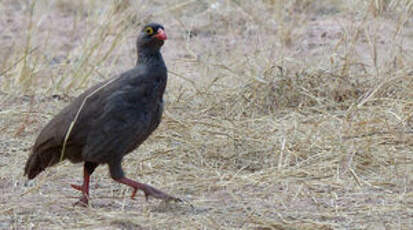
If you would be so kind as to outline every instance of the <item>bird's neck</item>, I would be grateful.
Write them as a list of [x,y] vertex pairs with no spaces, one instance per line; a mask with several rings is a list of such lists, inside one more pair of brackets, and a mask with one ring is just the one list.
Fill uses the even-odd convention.
[[152,65],[150,64],[155,64],[159,65],[160,64],[164,65],[164,62],[161,54],[159,50],[155,51],[151,50],[142,50],[138,52],[138,57],[136,65],[143,64],[147,64]]

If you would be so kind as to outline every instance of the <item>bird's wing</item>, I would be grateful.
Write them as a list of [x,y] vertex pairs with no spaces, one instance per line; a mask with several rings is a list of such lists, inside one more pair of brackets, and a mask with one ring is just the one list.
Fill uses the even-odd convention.
[[[102,84],[98,84],[88,90],[77,98],[50,121],[41,132],[37,138],[32,151],[25,165],[25,174],[31,179],[46,168],[51,166],[66,158],[61,152],[65,137],[72,122],[75,118],[75,116],[84,98],[93,90]],[[84,140],[82,143],[82,137],[87,133],[88,127],[84,125],[82,126],[74,126],[74,127],[71,133],[76,135],[71,135],[66,145],[66,149],[65,154],[74,156],[73,154],[79,155],[79,157],[72,158],[70,159],[78,161],[82,147]],[[84,119],[89,119],[94,113],[86,112],[79,118]],[[95,110],[96,114],[100,112]],[[75,141],[72,140],[76,137]],[[94,110],[89,108],[88,108],[90,110]]]
[[101,163],[111,161],[117,158],[121,159],[125,154],[133,149],[145,139],[151,123],[151,107],[144,97],[151,88],[151,83],[142,80],[139,84],[132,87],[126,84],[124,90],[118,90],[108,97],[104,107],[103,112],[97,119],[93,121],[92,128],[87,137],[86,145],[82,152],[84,160]]
[[[75,124],[82,123],[83,120],[91,120],[92,115],[93,117],[95,113],[100,113],[99,106],[94,105],[96,101],[100,98],[98,94],[95,98],[89,99],[87,104],[84,107],[78,118],[78,121],[75,120],[76,115],[82,104],[83,100],[95,90],[107,82],[103,82],[96,85],[92,87],[77,97],[72,103],[67,106],[48,123],[43,129],[37,138],[34,146],[33,147],[33,152],[41,152],[48,149],[53,148],[61,149],[61,148],[67,132],[72,122],[75,122]],[[75,134],[78,133],[78,129],[84,128],[84,126],[75,125],[72,130],[71,134]]]

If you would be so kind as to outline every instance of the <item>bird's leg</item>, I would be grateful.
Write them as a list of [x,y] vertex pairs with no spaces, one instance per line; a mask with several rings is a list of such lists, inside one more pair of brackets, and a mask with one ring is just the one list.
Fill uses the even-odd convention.
[[74,204],[75,205],[87,206],[88,205],[89,195],[89,188],[90,176],[93,172],[97,166],[97,164],[90,162],[85,162],[84,167],[84,178],[83,183],[82,185],[78,185],[72,184],[70,185],[75,189],[81,191],[83,195],[82,196],[79,201]]
[[84,172],[84,178],[83,183],[82,185],[78,185],[72,184],[71,185],[73,188],[82,192],[82,196],[79,200],[78,202],[74,203],[74,205],[86,206],[88,205],[89,191],[89,186],[90,176],[85,167]]
[[151,186],[129,179],[125,177],[123,177],[119,179],[116,179],[117,182],[128,185],[134,189],[132,193],[131,198],[133,199],[136,194],[137,190],[141,190],[144,192],[146,200],[148,200],[148,197],[151,196],[155,198],[168,201],[172,200],[177,201],[181,201],[181,199],[177,198],[176,198],[161,191]]

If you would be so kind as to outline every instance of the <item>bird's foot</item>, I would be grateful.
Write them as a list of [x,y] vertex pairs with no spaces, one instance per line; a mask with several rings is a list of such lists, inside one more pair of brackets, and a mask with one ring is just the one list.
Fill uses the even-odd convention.
[[134,199],[134,197],[138,189],[142,190],[144,193],[146,200],[148,200],[149,196],[159,199],[167,201],[174,201],[178,202],[182,201],[181,199],[174,197],[159,190],[151,186],[144,184],[140,184],[142,185],[138,188],[134,188],[134,190],[132,193],[132,194],[131,198]]
[[83,194],[83,196],[79,199],[80,200],[76,202],[72,205],[75,206],[88,207],[88,190],[87,186],[83,185],[79,185],[71,184],[71,187],[82,192]]
[[155,198],[167,201],[172,201],[181,202],[182,200],[165,193],[151,186],[131,180],[127,178],[121,178],[117,180],[120,183],[126,184],[134,189],[131,196],[132,200],[135,197],[137,190],[141,190],[144,192],[146,200],[148,200],[149,196],[151,196]]
[[88,207],[88,197],[84,196],[82,197],[78,200],[78,201],[73,204],[73,206]]
[[85,190],[85,186],[83,185],[79,185],[71,184],[71,187],[75,189],[83,192]]

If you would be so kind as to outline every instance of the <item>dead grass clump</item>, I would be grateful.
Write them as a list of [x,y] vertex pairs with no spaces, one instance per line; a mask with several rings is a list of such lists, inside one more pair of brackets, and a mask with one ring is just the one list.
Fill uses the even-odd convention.
[[[221,100],[213,103],[216,105],[231,106],[231,113],[226,115],[237,117],[240,113],[245,117],[252,117],[285,112],[291,110],[311,109],[325,111],[346,110],[360,98],[363,94],[369,83],[357,78],[351,78],[330,73],[308,73],[304,72],[298,73],[293,73],[283,72],[282,68],[272,67],[259,76],[247,78],[248,79],[234,90],[220,91],[226,95],[220,95],[218,91],[211,95],[216,95],[213,99]],[[219,112],[213,111],[214,115]]]

